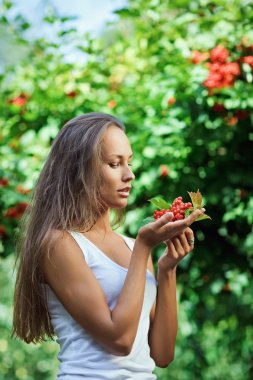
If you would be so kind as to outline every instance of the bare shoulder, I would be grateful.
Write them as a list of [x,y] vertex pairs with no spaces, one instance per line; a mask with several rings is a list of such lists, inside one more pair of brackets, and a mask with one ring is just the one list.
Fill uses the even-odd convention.
[[71,234],[65,231],[55,230],[51,230],[48,237],[49,245],[49,249],[45,253],[42,258],[42,267],[46,280],[50,277],[56,272],[69,271],[66,269],[74,268],[84,262],[84,256],[80,248],[74,239]]
[[70,233],[66,231],[54,229],[53,229],[49,231],[47,235],[47,239],[46,239],[49,244],[49,249],[50,253],[54,253],[58,251],[60,247],[71,244],[74,246],[76,244]]
[[71,235],[66,231],[54,229],[52,229],[47,233],[46,240],[48,244],[49,249],[50,253],[51,251],[54,252],[58,250],[59,245],[65,244],[72,240]]

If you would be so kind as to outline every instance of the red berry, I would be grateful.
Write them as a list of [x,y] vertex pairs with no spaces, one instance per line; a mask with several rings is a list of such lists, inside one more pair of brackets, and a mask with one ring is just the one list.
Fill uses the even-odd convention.
[[23,213],[27,207],[28,205],[28,203],[26,202],[19,202],[16,206],[16,210],[19,212]]
[[0,238],[3,238],[7,236],[7,233],[5,227],[2,225],[0,225]]
[[12,218],[16,219],[20,217],[20,216],[19,212],[15,209],[17,208],[11,207],[6,211],[7,212],[3,215],[6,217]]
[[173,105],[175,103],[176,99],[174,97],[170,97],[168,100],[168,104],[171,105]]
[[6,187],[9,183],[8,179],[3,177],[1,178],[0,179],[0,187]]
[[116,107],[117,106],[117,102],[113,99],[111,100],[107,103],[107,105],[108,107],[112,109]]
[[162,164],[161,166],[160,164],[160,176],[163,177],[167,177],[169,173],[169,169],[166,165]]

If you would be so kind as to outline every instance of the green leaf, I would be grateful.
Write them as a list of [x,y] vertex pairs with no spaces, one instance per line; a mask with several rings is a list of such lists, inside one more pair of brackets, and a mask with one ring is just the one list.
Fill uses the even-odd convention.
[[190,209],[186,209],[184,215],[185,213],[185,217],[188,217],[194,210],[194,208],[188,208]]
[[78,16],[64,16],[60,18],[60,21],[64,23],[64,22],[73,21],[78,19]]
[[154,197],[149,200],[153,205],[160,209],[169,209],[171,208],[171,204],[170,204],[163,199],[164,198],[158,197]]
[[43,19],[43,21],[44,21],[51,24],[55,23],[57,20],[57,18],[56,17],[52,15],[48,15],[49,16],[45,16]]
[[[199,221],[205,219],[211,219],[211,217],[206,214],[204,214],[202,215],[195,220],[195,221]],[[185,212],[185,218],[189,216],[195,209],[193,208],[188,208],[190,209],[186,209]]]
[[196,221],[198,221],[206,219],[211,219],[211,217],[206,214],[204,214],[202,215],[195,220]]

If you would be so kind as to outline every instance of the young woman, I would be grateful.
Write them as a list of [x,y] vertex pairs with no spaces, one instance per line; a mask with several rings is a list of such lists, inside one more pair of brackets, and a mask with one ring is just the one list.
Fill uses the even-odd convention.
[[[149,380],[157,378],[153,373],[155,366],[166,367],[173,359],[177,332],[176,269],[178,262],[193,249],[193,232],[188,226],[205,210],[197,210],[184,220],[171,222],[172,214],[166,214],[158,220],[143,227],[139,231],[135,241],[116,232],[111,226],[110,210],[116,210],[118,223],[122,218],[122,211],[126,206],[134,175],[131,170],[132,151],[121,121],[111,115],[100,113],[90,113],[76,117],[65,125],[56,138],[36,186],[31,204],[26,217],[27,222],[20,250],[14,301],[13,334],[28,343],[41,341],[47,337],[52,338],[56,335],[60,347],[58,380],[106,379],[111,380]],[[158,263],[158,272],[156,281],[151,256],[151,249],[164,241],[166,248]]]

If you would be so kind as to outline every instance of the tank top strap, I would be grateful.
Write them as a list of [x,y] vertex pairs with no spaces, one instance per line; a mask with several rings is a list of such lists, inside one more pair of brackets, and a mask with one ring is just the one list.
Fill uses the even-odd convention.
[[88,255],[87,242],[85,238],[81,233],[74,231],[68,231],[73,238],[76,242],[80,248],[83,254],[86,261],[87,263],[88,261]]
[[122,234],[117,234],[119,235],[123,238],[125,242],[131,251],[133,251],[134,245],[135,244],[134,240]]
[[[69,230],[70,231],[68,231],[73,238],[76,242],[82,251],[82,252],[87,263],[89,262],[89,261],[90,241],[82,234],[78,232]],[[118,233],[119,236],[121,236],[130,250],[133,251],[134,245],[134,240],[122,234]]]

